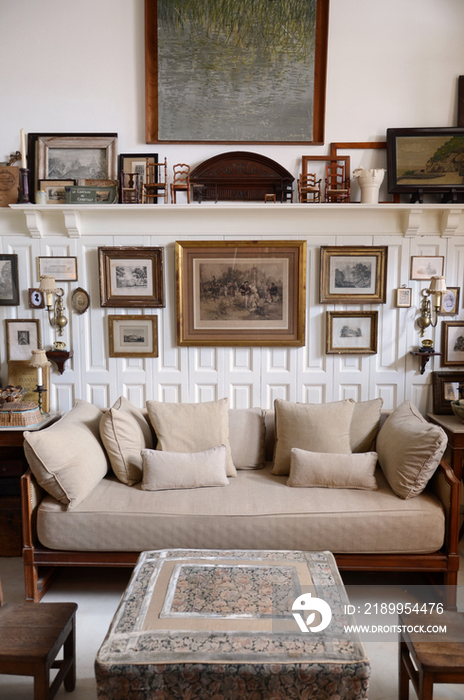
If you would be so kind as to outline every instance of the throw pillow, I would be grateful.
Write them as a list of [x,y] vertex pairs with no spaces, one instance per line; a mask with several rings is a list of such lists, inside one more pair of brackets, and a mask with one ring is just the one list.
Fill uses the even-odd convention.
[[350,429],[350,439],[351,451],[354,453],[361,453],[370,451],[375,448],[375,443],[380,423],[381,411],[383,404],[383,398],[377,398],[372,400],[355,403],[353,413]]
[[399,496],[404,499],[415,497],[423,491],[438,466],[447,444],[447,438],[445,432],[439,427],[426,421],[415,406],[408,401],[404,401],[388,418],[378,434],[376,446],[379,462],[383,472],[392,490]]
[[275,403],[275,441],[272,473],[276,475],[289,475],[291,448],[295,447],[314,452],[335,453],[346,454],[351,453],[350,440],[350,427],[355,403],[351,399],[323,404],[311,404],[295,403],[276,398]]
[[228,398],[216,401],[197,403],[165,403],[151,400],[147,402],[147,408],[150,420],[157,437],[157,450],[185,453],[200,452],[221,444],[226,445],[227,455],[226,461],[227,467],[227,476],[236,476],[236,470],[232,459],[229,438],[229,417]]
[[140,410],[124,397],[120,397],[111,408],[101,418],[99,428],[101,438],[109,458],[114,473],[121,482],[130,486],[142,480],[142,464],[141,449],[153,449],[153,434],[150,426]]
[[198,453],[185,453],[151,450],[146,449],[142,451],[143,473],[141,489],[151,491],[174,489],[183,489],[218,486],[224,486],[229,484],[226,473],[226,448],[223,444]]
[[265,458],[265,412],[260,408],[251,408],[247,409],[229,409],[229,437],[233,462],[237,470],[248,469],[259,469],[264,466]]
[[108,459],[99,436],[99,426],[102,414],[100,409],[83,400],[77,400],[74,407],[57,422],[49,427],[39,431],[24,431],[24,450],[31,469],[39,484],[51,495],[70,509],[74,508],[88,495],[108,472]]
[[286,485],[293,487],[316,487],[346,489],[377,490],[378,488],[374,474],[377,462],[377,452],[368,452],[360,454],[333,454],[309,452],[296,448],[292,448],[291,455],[290,475]]

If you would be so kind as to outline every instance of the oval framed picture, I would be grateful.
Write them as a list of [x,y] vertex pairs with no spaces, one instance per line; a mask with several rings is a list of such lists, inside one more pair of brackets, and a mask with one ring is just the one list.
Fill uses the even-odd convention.
[[73,291],[71,301],[72,306],[74,311],[79,314],[83,314],[89,307],[90,303],[90,298],[88,293],[82,288],[78,287]]
[[439,315],[445,316],[450,315],[457,315],[459,312],[459,306],[460,288],[456,287],[449,287],[446,291],[441,298],[441,303],[440,308]]

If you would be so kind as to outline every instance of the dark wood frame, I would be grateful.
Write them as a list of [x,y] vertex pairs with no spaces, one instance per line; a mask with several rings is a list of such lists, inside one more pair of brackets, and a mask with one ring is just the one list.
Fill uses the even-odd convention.
[[20,301],[19,294],[19,285],[18,262],[18,254],[0,254],[0,261],[10,261],[11,265],[12,279],[12,293],[11,298],[7,299],[0,299],[0,306],[19,305]]
[[[386,303],[387,266],[388,260],[388,246],[321,246],[320,253],[320,303],[342,303],[347,304]],[[330,262],[333,257],[349,257],[376,257],[376,269],[375,292],[364,294],[353,294],[348,291],[334,293],[330,291]]]
[[[326,354],[342,354],[371,355],[377,353],[378,323],[378,311],[326,311]],[[370,331],[370,338],[369,345],[361,348],[355,347],[338,348],[334,347],[333,338],[333,323],[335,318],[371,318]]]
[[[151,307],[160,308],[165,306],[164,259],[164,247],[140,247],[120,246],[118,247],[98,247],[100,294],[100,306],[105,307],[115,307],[122,308],[131,307],[146,308]],[[151,260],[153,266],[152,289],[151,297],[134,294],[129,296],[116,296],[112,294],[111,289],[110,264],[112,260],[123,260],[130,259]]]
[[[157,0],[145,0],[145,109],[146,143],[160,143],[158,136],[158,101],[159,97],[158,82],[157,5]],[[328,42],[329,0],[318,0],[317,4],[314,84],[313,115],[313,141],[305,141],[306,144],[320,145],[324,144],[324,133]],[[287,145],[302,143],[301,141],[283,142]],[[256,143],[283,143],[281,142],[253,141]],[[213,143],[231,143],[226,141],[216,141]],[[203,143],[198,141],[189,141],[185,143]],[[177,143],[182,143],[182,141],[170,141]]]
[[[119,153],[118,166],[119,192],[119,199],[122,204],[122,189],[121,172],[133,172],[133,170],[125,170],[125,160],[132,161],[138,161],[145,160],[147,166],[149,162],[154,164],[159,163],[159,154],[155,153]],[[140,203],[142,199],[142,187],[140,187]],[[153,203],[157,204],[157,198],[155,198]],[[157,180],[157,173],[155,173],[156,178]]]
[[[401,184],[398,178],[397,171],[397,139],[403,137],[411,137],[421,139],[436,136],[447,137],[460,136],[464,138],[464,128],[456,127],[445,127],[441,128],[393,128],[387,129],[387,163],[388,191],[391,193],[408,193],[412,194],[421,193],[441,193],[444,195],[448,195],[452,193],[464,192],[464,184],[427,184],[428,180],[424,178],[424,184]],[[421,198],[419,194],[419,202]]]
[[441,325],[441,329],[442,355],[441,362],[442,366],[456,367],[460,366],[464,366],[464,360],[453,361],[448,359],[449,341],[448,333],[451,328],[462,328],[464,337],[464,320],[459,321],[442,321]]
[[[448,383],[462,383],[464,389],[464,372],[464,371],[458,372],[447,371],[441,372],[434,371],[432,374],[433,396],[433,413],[439,415],[453,415],[453,413],[450,400],[446,400],[444,396],[444,386]],[[462,398],[464,398],[464,391],[463,389],[463,394]]]

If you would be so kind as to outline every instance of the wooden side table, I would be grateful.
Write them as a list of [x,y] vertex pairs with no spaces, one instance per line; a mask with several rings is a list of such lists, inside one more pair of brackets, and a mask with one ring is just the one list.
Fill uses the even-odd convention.
[[27,463],[23,448],[23,433],[27,430],[40,430],[59,419],[60,413],[52,413],[38,425],[31,427],[26,426],[18,427],[0,427],[0,556],[21,556],[22,550],[22,533],[20,483],[20,478],[27,469]]
[[440,614],[399,615],[399,625],[411,628],[441,626],[446,625],[446,633],[400,631],[399,660],[399,700],[408,700],[409,694],[409,680],[411,680],[419,700],[433,700],[433,684],[442,683],[464,684],[464,613],[454,612],[445,612]]

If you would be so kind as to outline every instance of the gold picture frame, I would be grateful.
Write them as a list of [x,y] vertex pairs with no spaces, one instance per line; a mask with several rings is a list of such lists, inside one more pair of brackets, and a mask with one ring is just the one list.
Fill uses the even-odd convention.
[[343,303],[354,304],[377,303],[386,303],[386,279],[388,252],[388,246],[322,246],[320,250],[320,303]]
[[412,304],[412,288],[401,287],[396,289],[396,308],[410,308]]
[[306,241],[254,241],[241,240],[237,241],[177,241],[175,247],[176,265],[177,321],[177,342],[181,346],[303,346],[305,342],[306,278]]
[[327,324],[326,343],[326,354],[377,354],[378,320],[378,311],[326,311]]
[[450,316],[457,315],[459,312],[460,287],[447,287],[446,293],[441,296],[440,303],[440,310],[438,311],[438,315],[443,316]]
[[[37,387],[37,368],[30,365],[30,361],[18,360],[8,360],[8,383],[14,386],[20,385],[27,389],[27,393],[22,397],[21,401],[38,403],[38,393],[33,390]],[[49,414],[50,408],[50,366],[48,365],[42,368],[42,374],[44,390],[42,394],[42,407],[45,412]]]
[[441,324],[441,331],[442,353],[441,362],[442,366],[464,366],[464,321],[443,321]]
[[158,317],[155,315],[108,315],[109,333],[109,356],[116,358],[139,358],[158,357]]
[[165,306],[164,263],[164,247],[133,247],[98,247],[100,291],[100,306],[105,307],[136,307],[141,308],[152,307],[159,308]]

